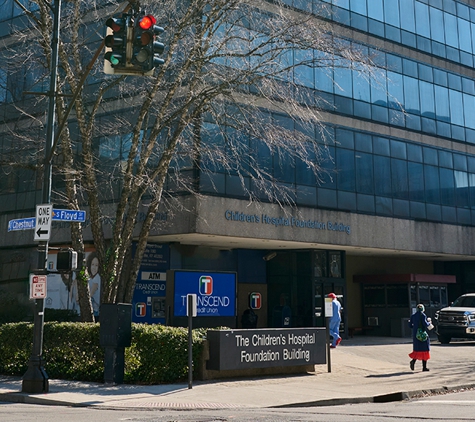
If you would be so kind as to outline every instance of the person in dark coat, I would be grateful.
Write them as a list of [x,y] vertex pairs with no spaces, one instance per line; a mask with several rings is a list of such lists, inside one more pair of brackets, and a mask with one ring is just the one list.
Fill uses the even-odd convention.
[[410,317],[409,325],[412,330],[413,344],[413,351],[408,355],[412,359],[410,362],[410,366],[411,370],[414,370],[416,360],[422,360],[423,371],[430,371],[427,367],[427,362],[430,358],[430,340],[428,335],[426,341],[421,341],[416,337],[418,329],[421,328],[426,332],[431,323],[424,312],[425,310],[424,305],[418,304],[416,308],[416,312]]

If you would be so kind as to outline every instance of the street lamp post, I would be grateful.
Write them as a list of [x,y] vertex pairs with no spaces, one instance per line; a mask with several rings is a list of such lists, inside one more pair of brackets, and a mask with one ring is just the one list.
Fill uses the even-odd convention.
[[[52,180],[52,152],[54,141],[55,111],[56,103],[57,76],[58,56],[60,24],[61,0],[55,0],[53,12],[53,29],[51,45],[52,49],[49,100],[45,153],[42,193],[42,204],[50,204],[51,200]],[[31,393],[47,393],[49,390],[49,384],[48,377],[43,367],[42,355],[43,341],[44,315],[44,299],[36,299],[34,311],[34,327],[32,351],[27,370],[22,379],[22,392]],[[40,241],[38,247],[38,273],[48,274],[47,273],[48,240],[44,241]]]

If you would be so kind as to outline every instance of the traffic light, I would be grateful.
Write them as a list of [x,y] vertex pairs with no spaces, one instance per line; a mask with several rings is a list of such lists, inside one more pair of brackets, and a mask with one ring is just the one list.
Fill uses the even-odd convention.
[[58,272],[68,272],[73,271],[77,269],[78,257],[77,252],[71,249],[62,249],[58,251],[57,258],[56,268]]
[[158,66],[164,64],[164,60],[158,56],[164,52],[164,45],[156,40],[158,35],[164,32],[164,29],[156,24],[156,20],[154,16],[150,15],[144,15],[137,18],[135,26],[134,37],[134,42],[132,60],[132,64],[141,68],[145,74],[150,75],[153,73],[153,69]]
[[104,72],[107,74],[116,74],[120,68],[125,68],[127,60],[127,41],[128,15],[123,15],[119,18],[110,18],[106,20],[107,31],[107,35],[105,39],[106,52],[104,58],[105,58],[104,65]]

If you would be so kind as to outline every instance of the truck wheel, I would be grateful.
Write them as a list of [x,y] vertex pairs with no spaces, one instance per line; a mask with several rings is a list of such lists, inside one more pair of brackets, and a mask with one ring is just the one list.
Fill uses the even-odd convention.
[[451,340],[451,337],[446,335],[438,335],[438,339],[441,344],[449,344]]

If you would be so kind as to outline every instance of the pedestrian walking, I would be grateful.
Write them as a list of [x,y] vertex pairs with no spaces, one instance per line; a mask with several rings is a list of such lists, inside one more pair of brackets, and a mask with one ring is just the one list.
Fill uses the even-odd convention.
[[408,355],[412,359],[410,362],[410,369],[414,371],[416,360],[422,360],[423,371],[430,371],[427,367],[427,362],[430,358],[430,341],[428,332],[428,328],[431,324],[431,320],[425,315],[425,309],[423,304],[418,304],[415,311],[409,321],[409,325],[412,330],[413,344],[413,351]]
[[336,348],[340,343],[342,339],[339,333],[339,329],[341,321],[341,305],[334,293],[329,293],[328,297],[332,298],[332,317],[330,318],[329,327],[330,334],[332,337],[332,341],[331,348]]

